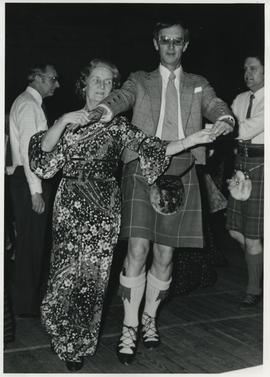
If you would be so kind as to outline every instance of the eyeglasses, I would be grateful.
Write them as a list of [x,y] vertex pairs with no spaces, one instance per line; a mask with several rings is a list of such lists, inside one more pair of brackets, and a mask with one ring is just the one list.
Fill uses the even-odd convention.
[[39,75],[47,77],[51,82],[56,83],[54,82],[59,82],[59,77],[57,76],[53,76],[46,74],[40,73]]
[[107,79],[103,80],[98,77],[92,77],[90,80],[91,83],[95,85],[101,86],[105,85],[105,87],[111,87],[113,84],[113,80],[111,79]]
[[169,46],[172,42],[172,44],[178,46],[182,46],[185,42],[185,40],[184,39],[180,37],[181,38],[172,38],[165,36],[160,36],[158,40],[161,45],[165,45]]

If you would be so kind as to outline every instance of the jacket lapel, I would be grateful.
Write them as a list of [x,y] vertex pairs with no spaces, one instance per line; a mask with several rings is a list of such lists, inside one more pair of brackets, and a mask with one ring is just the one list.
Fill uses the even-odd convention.
[[191,109],[192,99],[194,91],[194,86],[193,81],[189,79],[189,77],[183,72],[182,72],[180,80],[180,98],[181,114],[183,130],[185,131],[187,124],[187,123]]
[[[157,127],[159,119],[161,104],[162,82],[161,76],[158,69],[154,71],[149,73],[146,84],[149,92],[149,97],[150,99],[152,116],[154,124]],[[154,132],[156,131],[155,129]]]

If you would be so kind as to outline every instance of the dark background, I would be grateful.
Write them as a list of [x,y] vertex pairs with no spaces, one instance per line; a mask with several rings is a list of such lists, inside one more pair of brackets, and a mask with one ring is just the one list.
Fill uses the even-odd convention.
[[117,65],[124,80],[132,70],[152,70],[158,65],[158,56],[154,50],[152,40],[152,30],[155,22],[165,17],[174,16],[185,20],[189,27],[191,35],[190,45],[183,59],[184,71],[205,75],[215,89],[218,95],[230,104],[237,93],[245,89],[243,82],[243,58],[250,48],[264,46],[264,4],[105,4],[72,4],[26,3],[14,4],[8,3],[6,7],[6,112],[8,112],[13,101],[26,85],[26,75],[29,64],[41,58],[45,58],[54,64],[61,79],[61,88],[55,91],[55,96],[46,100],[50,116],[55,117],[66,111],[78,108],[79,104],[74,94],[74,84],[81,68],[94,57],[101,57],[109,59]]

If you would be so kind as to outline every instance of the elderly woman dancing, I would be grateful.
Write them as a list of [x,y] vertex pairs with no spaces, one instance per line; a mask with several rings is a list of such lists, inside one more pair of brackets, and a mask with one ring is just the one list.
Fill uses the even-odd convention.
[[142,131],[131,125],[124,116],[115,117],[111,122],[106,124],[99,122],[89,125],[88,113],[119,84],[119,71],[113,64],[96,58],[83,70],[77,84],[77,89],[85,100],[85,107],[81,110],[65,114],[57,120],[48,131],[40,132],[32,137],[29,147],[30,167],[41,178],[50,178],[63,168],[63,176],[56,195],[53,218],[53,246],[48,287],[41,309],[43,323],[52,340],[52,346],[59,358],[65,361],[68,369],[74,372],[82,368],[84,357],[95,354],[98,340],[104,297],[109,277],[113,254],[117,241],[120,223],[120,191],[114,173],[118,166],[122,150],[126,147],[139,153],[141,167],[146,180],[151,184],[166,170],[170,160],[170,155],[181,152],[185,148],[198,144],[211,142],[216,136],[205,129],[180,141],[166,142],[154,137],[147,137]]

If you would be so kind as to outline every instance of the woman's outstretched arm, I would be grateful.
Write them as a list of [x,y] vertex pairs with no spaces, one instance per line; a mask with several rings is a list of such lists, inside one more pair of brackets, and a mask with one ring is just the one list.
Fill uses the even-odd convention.
[[199,131],[182,139],[174,141],[172,141],[167,145],[166,154],[168,156],[176,154],[188,149],[196,145],[200,144],[204,144],[213,142],[216,138],[215,134],[210,130],[207,129],[203,129]]
[[44,135],[42,140],[41,147],[44,152],[51,152],[59,140],[65,129],[67,125],[72,124],[87,125],[85,124],[89,123],[88,116],[88,112],[84,109],[72,112],[64,114],[57,120],[56,120],[54,124]]

